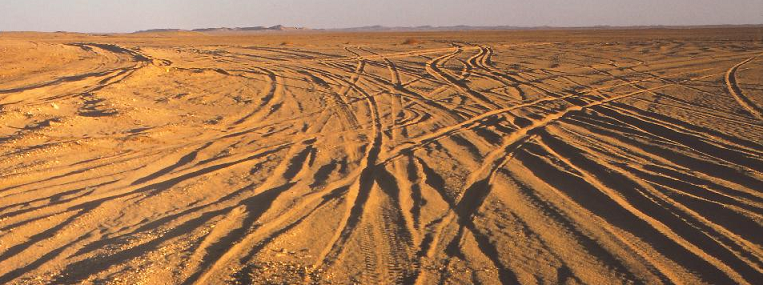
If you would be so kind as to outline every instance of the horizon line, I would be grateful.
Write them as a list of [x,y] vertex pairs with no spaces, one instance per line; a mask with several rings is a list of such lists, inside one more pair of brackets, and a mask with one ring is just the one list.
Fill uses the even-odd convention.
[[[661,24],[639,25],[607,25],[563,26],[541,25],[534,26],[508,25],[457,25],[437,26],[433,25],[399,26],[373,25],[330,28],[313,28],[305,26],[294,26],[280,25],[265,26],[261,25],[249,26],[225,27],[227,26],[194,28],[153,28],[140,30],[136,30],[129,32],[84,32],[61,30],[54,31],[28,30],[4,30],[0,29],[0,33],[22,33],[26,32],[35,33],[65,33],[88,34],[132,34],[144,32],[180,31],[193,32],[201,32],[201,30],[232,29],[262,28],[262,31],[254,30],[250,32],[279,32],[275,30],[268,31],[268,29],[280,28],[293,29],[295,30],[280,30],[280,32],[295,32],[345,31],[350,32],[353,30],[360,31],[363,29],[387,29],[385,30],[378,30],[375,32],[393,32],[401,30],[411,32],[432,30],[443,31],[457,31],[465,29],[470,29],[471,31],[488,30],[527,30],[536,29],[540,30],[561,29],[595,29],[610,28],[617,29],[650,28],[701,28],[724,27],[759,27],[763,28],[763,23],[748,23],[746,24],[733,24],[671,25]],[[248,32],[245,30],[238,30],[241,32]]]

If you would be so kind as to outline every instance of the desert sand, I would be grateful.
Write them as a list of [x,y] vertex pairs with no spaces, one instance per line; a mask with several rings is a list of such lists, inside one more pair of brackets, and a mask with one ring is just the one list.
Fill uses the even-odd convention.
[[56,33],[0,33],[0,284],[530,284],[659,284],[760,284],[763,278],[763,45],[760,28],[670,29],[383,33],[298,32],[283,34],[214,35],[192,32],[166,32],[112,35]]

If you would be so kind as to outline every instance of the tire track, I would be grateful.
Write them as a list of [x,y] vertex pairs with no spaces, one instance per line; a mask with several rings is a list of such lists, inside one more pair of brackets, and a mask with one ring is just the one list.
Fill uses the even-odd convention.
[[749,99],[744,94],[737,84],[736,73],[739,68],[744,65],[756,59],[760,55],[756,55],[745,60],[737,64],[729,69],[726,73],[725,78],[726,86],[729,92],[736,100],[740,105],[752,115],[763,121],[763,110]]

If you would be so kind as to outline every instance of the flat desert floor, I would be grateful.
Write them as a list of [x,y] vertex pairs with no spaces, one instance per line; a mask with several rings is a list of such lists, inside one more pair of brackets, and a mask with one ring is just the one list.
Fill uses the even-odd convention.
[[763,278],[763,44],[760,28],[600,30],[420,33],[305,33],[214,36],[188,32],[120,35],[0,33],[0,284],[292,284],[296,283],[371,284],[557,284],[681,283],[686,284],[759,284]]

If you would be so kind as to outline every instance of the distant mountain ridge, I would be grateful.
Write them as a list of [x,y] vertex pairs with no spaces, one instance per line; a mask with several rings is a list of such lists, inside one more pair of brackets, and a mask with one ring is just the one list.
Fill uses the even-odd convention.
[[197,32],[241,32],[264,31],[298,31],[309,30],[308,28],[298,27],[289,27],[281,25],[274,25],[276,26],[266,27],[262,26],[246,27],[226,28],[228,27],[214,28],[209,28],[197,29],[191,30]]
[[613,26],[605,25],[591,26],[569,27],[543,26],[477,26],[463,25],[449,26],[429,26],[431,25],[408,27],[393,27],[378,25],[344,28],[314,29],[303,27],[293,27],[278,25],[267,27],[263,26],[241,27],[234,27],[202,28],[189,30],[185,29],[153,29],[138,31],[133,33],[157,33],[180,32],[194,32],[215,34],[238,33],[279,32],[313,31],[318,32],[410,32],[443,31],[487,31],[510,30],[542,30],[557,29],[574,30],[597,29],[675,29],[698,28],[750,27],[759,27],[763,28],[762,24],[747,24],[745,25],[708,25],[686,26],[654,25],[630,26]]
[[305,31],[311,29],[300,27],[289,27],[281,25],[277,25],[268,27],[263,26],[243,27],[238,27],[230,28],[226,27],[212,28],[202,28],[189,30],[181,29],[154,29],[144,30],[133,32],[136,33],[152,33],[175,32],[190,32],[213,33],[234,33],[257,32],[270,32],[274,31],[276,32],[299,31]]

